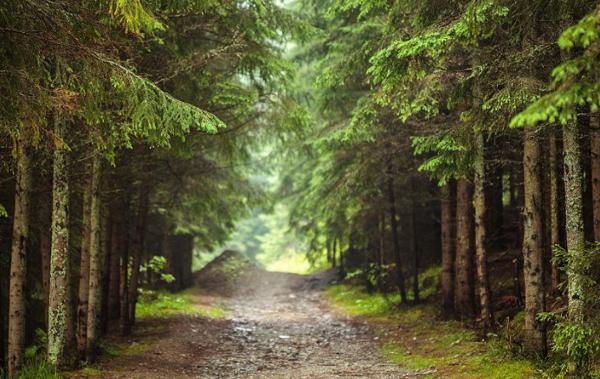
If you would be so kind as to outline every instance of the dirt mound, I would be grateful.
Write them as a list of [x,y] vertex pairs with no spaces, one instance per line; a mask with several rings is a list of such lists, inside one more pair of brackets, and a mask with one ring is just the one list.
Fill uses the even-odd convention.
[[214,259],[199,271],[195,273],[195,283],[200,287],[214,293],[225,296],[231,296],[239,292],[244,289],[243,283],[250,277],[256,275],[263,270],[241,252],[231,250],[227,250]]

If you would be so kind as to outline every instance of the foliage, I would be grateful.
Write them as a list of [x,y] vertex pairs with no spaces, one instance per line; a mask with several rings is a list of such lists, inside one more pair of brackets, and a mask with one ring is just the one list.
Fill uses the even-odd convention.
[[600,18],[600,7],[584,17],[576,24],[566,29],[559,38],[558,45],[565,50],[564,55],[570,57],[553,69],[552,76],[551,91],[540,98],[515,117],[511,122],[511,126],[516,127],[528,125],[534,125],[541,122],[553,123],[558,122],[562,124],[576,120],[578,107],[589,105],[592,112],[596,112],[600,104],[600,99],[597,94],[600,84],[597,55],[600,51],[598,45]]
[[560,267],[570,274],[580,276],[583,287],[585,316],[583,320],[575,320],[558,313],[549,312],[538,315],[539,320],[553,325],[552,334],[552,351],[556,354],[555,363],[558,373],[565,375],[575,374],[579,377],[590,377],[592,368],[592,363],[600,351],[600,340],[597,331],[600,326],[600,319],[597,315],[597,309],[600,298],[600,284],[598,280],[598,269],[600,262],[600,246],[597,242],[586,247],[586,254],[574,254],[556,246],[553,254],[555,262],[561,265]]
[[174,276],[165,272],[167,268],[167,259],[162,256],[154,256],[145,263],[140,266],[140,272],[150,272],[159,275],[162,281],[166,283],[173,283],[176,279]]

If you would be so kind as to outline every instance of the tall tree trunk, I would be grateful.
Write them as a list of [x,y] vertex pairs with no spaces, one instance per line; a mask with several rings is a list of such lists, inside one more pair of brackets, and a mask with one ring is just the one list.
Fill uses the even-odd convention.
[[126,226],[124,229],[124,235],[127,242],[122,251],[120,266],[119,278],[120,286],[119,290],[120,298],[120,326],[122,335],[127,335],[129,332],[130,323],[129,318],[129,275],[128,277],[130,256],[129,252],[131,248],[129,233],[129,225],[125,220]]
[[596,112],[591,119],[590,131],[591,129],[591,161],[592,183],[593,211],[593,219],[594,239],[596,242],[600,242],[600,112]]
[[29,212],[29,195],[31,188],[31,159],[28,145],[30,136],[26,125],[20,132],[16,144],[16,178],[11,252],[9,304],[8,333],[8,375],[10,379],[16,377],[22,367],[25,343],[26,323],[26,295],[25,291],[27,258],[27,247],[30,227]]
[[338,239],[334,238],[332,248],[332,267],[335,268],[336,268],[337,263],[336,262],[336,246],[337,240]]
[[87,342],[87,321],[89,294],[90,255],[90,241],[91,237],[90,233],[91,213],[92,182],[91,178],[92,174],[92,166],[88,164],[85,168],[84,184],[83,189],[82,228],[80,256],[79,283],[77,317],[77,348],[80,359],[85,359]]
[[486,219],[487,215],[485,185],[486,175],[485,146],[484,135],[480,132],[475,136],[477,148],[477,156],[474,168],[475,173],[474,180],[474,192],[473,197],[475,212],[475,240],[476,268],[478,281],[480,316],[484,332],[490,329],[492,326],[493,317],[490,303],[491,301],[491,294],[488,274],[487,259],[487,236]]
[[166,272],[172,275],[176,278],[175,282],[171,283],[167,285],[171,291],[175,291],[181,279],[177,273],[176,267],[178,263],[174,261],[173,252],[173,248],[171,232],[172,228],[169,222],[165,220],[163,227],[162,236],[162,254],[165,259],[166,257]]
[[125,240],[124,242],[123,219],[124,215],[122,209],[115,207],[113,209],[113,216],[111,226],[111,246],[110,251],[108,281],[109,282],[108,291],[107,307],[108,311],[107,316],[109,320],[116,320],[119,316],[119,302],[120,280],[120,261],[123,255]]
[[376,273],[377,289],[381,292],[383,288],[382,277],[382,267],[384,264],[384,258],[385,222],[385,218],[382,212],[378,217],[378,238],[379,236],[378,246],[376,252]]
[[109,279],[110,267],[109,269],[111,244],[111,224],[113,216],[111,207],[103,206],[104,202],[102,202],[101,207],[100,238],[100,265],[101,269],[100,284],[100,301],[98,320],[98,337],[99,337],[107,333],[108,327],[108,299]]
[[546,348],[546,337],[544,324],[537,320],[537,315],[545,310],[544,297],[544,266],[543,262],[544,252],[544,233],[543,224],[544,220],[542,190],[542,164],[541,143],[536,131],[532,128],[524,128],[524,210],[523,261],[525,300],[525,331],[528,345],[533,351],[540,352],[545,356]]
[[[338,246],[339,254],[339,274],[341,279],[344,279],[346,276],[346,264],[344,256],[344,252],[342,246],[342,238],[340,238],[340,241]],[[352,250],[351,246],[349,250]]]
[[39,245],[41,268],[41,276],[44,306],[45,316],[44,321],[47,327],[48,314],[49,296],[50,266],[51,246],[51,228],[50,224],[51,216],[47,218],[49,222],[42,221],[46,227],[39,230],[39,236],[40,240]]
[[193,236],[189,234],[185,234],[177,237],[180,241],[180,246],[182,246],[181,252],[182,270],[180,274],[181,278],[180,282],[180,289],[184,289],[190,287],[193,283],[193,277],[192,268],[193,262],[194,240]]
[[[563,125],[564,161],[564,166],[566,229],[567,250],[571,262],[585,259],[585,239],[583,219],[583,181],[581,148],[579,138],[579,126],[575,121]],[[584,278],[578,270],[568,269],[567,274],[568,278],[568,295],[569,299],[568,312],[572,321],[579,322],[583,321],[584,315]]]
[[411,193],[411,214],[409,218],[409,249],[413,257],[413,292],[414,302],[416,303],[420,302],[419,283],[419,254],[417,242],[417,231],[416,202],[414,198],[416,195],[416,188],[414,182],[414,178],[410,178]]
[[455,185],[454,182],[448,182],[441,190],[441,239],[442,261],[442,268],[441,281],[443,304],[443,313],[447,317],[454,314],[454,271],[455,249],[455,243],[453,230],[455,226],[453,218],[453,207],[454,203],[452,187]]
[[398,230],[397,220],[396,203],[393,179],[390,175],[388,179],[388,196],[390,213],[390,217],[394,250],[394,254],[396,273],[397,285],[400,292],[402,303],[407,303],[407,297],[403,269]]
[[[70,280],[71,274],[71,267],[68,253],[69,237],[69,191],[67,166],[68,168],[68,150],[61,146],[54,149],[53,175],[53,199],[52,222],[52,241],[50,271],[49,310],[48,323],[48,349],[47,353],[49,363],[58,367],[63,367],[69,365],[70,334],[69,330],[73,330],[73,316],[71,310]],[[66,126],[58,117],[55,121],[55,137],[64,140],[66,136]]]
[[128,325],[126,326],[125,333],[130,335],[134,322],[135,324],[135,309],[137,301],[138,290],[139,272],[144,244],[144,238],[148,208],[148,193],[146,189],[142,189],[140,193],[138,214],[137,214],[135,230],[133,237],[131,253],[132,255],[132,262],[131,275],[128,288]]
[[36,178],[38,182],[33,185],[38,187],[38,201],[35,206],[38,208],[37,215],[38,219],[36,223],[39,242],[38,246],[40,267],[40,275],[44,314],[44,326],[47,330],[48,310],[49,281],[50,267],[51,241],[52,198],[51,190],[52,188],[52,178],[50,174],[51,166],[45,160],[39,159],[40,170]]
[[457,204],[456,217],[457,229],[456,260],[455,267],[456,273],[455,296],[455,308],[460,319],[466,319],[473,318],[475,311],[473,277],[473,260],[474,256],[473,245],[473,189],[472,183],[468,179],[460,178],[457,184]]
[[88,362],[94,362],[96,355],[96,349],[99,327],[99,319],[101,307],[102,275],[102,253],[103,247],[101,243],[101,217],[100,206],[101,202],[100,195],[101,165],[101,157],[96,153],[93,157],[91,183],[90,214],[89,266],[89,290],[87,320],[86,356]]
[[[549,156],[550,174],[549,172],[550,190],[549,197],[550,203],[550,207],[549,211],[550,215],[550,243],[553,250],[555,246],[560,245],[560,225],[558,180],[559,182],[558,153],[556,133],[557,133],[556,128],[551,128],[549,135]],[[557,290],[559,279],[559,269],[557,264],[554,261],[551,265],[551,289],[553,292]]]

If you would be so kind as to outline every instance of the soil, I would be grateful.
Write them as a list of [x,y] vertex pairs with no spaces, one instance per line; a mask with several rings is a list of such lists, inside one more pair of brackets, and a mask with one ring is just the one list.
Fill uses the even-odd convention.
[[208,295],[202,289],[194,301],[198,307],[219,303],[227,310],[225,319],[214,319],[183,315],[161,320],[144,320],[137,325],[137,334],[128,342],[147,346],[136,354],[105,358],[100,362],[101,378],[142,378],[147,379],[170,378],[407,378],[430,374],[426,372],[409,371],[386,361],[379,353],[380,342],[371,331],[368,324],[346,318],[332,311],[323,293],[324,286],[334,279],[334,273],[329,271],[312,276],[304,276],[253,270],[253,274],[236,283],[239,288],[228,295]]

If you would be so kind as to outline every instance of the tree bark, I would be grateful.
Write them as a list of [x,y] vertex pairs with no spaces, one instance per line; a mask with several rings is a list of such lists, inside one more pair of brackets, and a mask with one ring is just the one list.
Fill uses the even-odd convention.
[[[577,122],[570,122],[563,126],[565,201],[566,225],[566,243],[570,262],[585,259],[585,239],[583,219],[583,183],[582,160],[578,126]],[[585,291],[583,283],[584,279],[581,273],[577,270],[567,269],[569,306],[567,310],[572,321],[581,322],[584,318],[584,305]]]
[[455,249],[455,237],[453,232],[454,226],[453,213],[452,209],[454,204],[452,186],[455,186],[454,182],[448,182],[441,190],[441,239],[442,261],[442,268],[441,281],[443,304],[443,312],[446,317],[454,314],[454,271]]
[[163,226],[162,237],[162,254],[166,259],[166,272],[171,275],[175,276],[175,282],[167,284],[167,286],[171,291],[175,291],[179,285],[179,281],[183,280],[179,276],[177,272],[177,262],[174,262],[172,237],[171,233],[172,229],[170,223],[166,220]]
[[545,356],[546,348],[546,334],[544,324],[537,320],[537,314],[545,311],[544,296],[544,231],[543,224],[544,220],[542,190],[542,162],[541,143],[536,131],[531,128],[525,128],[524,133],[524,217],[523,222],[524,226],[523,243],[523,263],[525,298],[525,332],[528,346],[532,351],[541,352]]
[[[58,367],[63,367],[69,365],[70,334],[69,330],[73,330],[73,316],[71,310],[70,282],[71,270],[68,252],[69,238],[69,191],[67,166],[68,168],[68,150],[63,146],[54,149],[53,175],[53,199],[52,222],[52,241],[50,271],[49,310],[48,323],[48,349],[47,353],[49,363]],[[55,137],[64,140],[66,136],[66,126],[61,120],[55,119]]]
[[119,304],[120,278],[120,261],[123,255],[124,245],[125,245],[123,229],[123,219],[124,215],[121,207],[119,210],[116,206],[113,210],[113,215],[111,226],[111,246],[110,251],[108,281],[109,281],[108,290],[107,308],[108,308],[107,316],[109,320],[114,320],[118,319],[120,313]]
[[596,111],[591,120],[590,131],[591,129],[591,161],[592,183],[593,211],[593,221],[594,239],[596,242],[600,242],[600,113]]
[[29,194],[31,190],[31,159],[28,145],[29,139],[28,125],[20,130],[16,145],[16,179],[14,201],[14,210],[11,253],[9,305],[8,332],[8,377],[13,378],[17,376],[23,364],[26,327],[26,295],[25,291],[27,259],[27,247],[30,227],[29,210]]
[[[558,154],[556,132],[555,128],[551,128],[549,135],[549,159],[550,171],[549,176],[550,186],[550,192],[549,196],[550,204],[550,242],[552,250],[553,248],[561,243],[560,238],[560,225],[559,202],[559,188],[558,183],[559,179]],[[560,277],[558,265],[554,261],[551,265],[551,289],[553,292],[557,290]]]
[[140,195],[138,207],[139,206],[133,238],[131,251],[132,257],[132,262],[131,275],[128,287],[128,311],[127,324],[125,330],[124,329],[125,334],[130,334],[135,321],[135,309],[137,301],[138,289],[139,272],[144,244],[144,239],[148,209],[148,193],[146,189],[142,189]]
[[394,250],[394,255],[397,285],[400,292],[402,303],[407,303],[407,299],[401,254],[398,231],[395,193],[393,179],[390,175],[388,179],[388,195],[390,215],[390,221],[392,232],[392,239]]
[[85,359],[87,339],[87,319],[89,295],[90,254],[90,233],[91,211],[92,183],[91,176],[93,175],[91,165],[86,165],[85,171],[83,191],[82,226],[82,233],[80,255],[79,282],[78,298],[77,321],[77,348],[80,359]]
[[336,248],[337,240],[335,237],[332,244],[332,268],[336,268],[337,264],[336,259]]
[[417,241],[417,231],[416,202],[414,198],[416,195],[416,189],[414,183],[414,178],[410,178],[411,192],[411,214],[409,218],[409,249],[413,257],[413,294],[414,302],[416,303],[420,302],[419,283],[419,270],[420,260]]
[[455,267],[456,273],[455,296],[455,308],[460,319],[466,319],[473,318],[475,311],[473,277],[473,262],[474,254],[473,243],[474,239],[473,232],[473,187],[471,182],[465,178],[460,178],[457,184],[457,208],[456,212],[457,232],[456,261]]
[[483,133],[479,133],[474,137],[476,138],[477,156],[474,168],[475,173],[474,182],[474,193],[473,197],[475,212],[475,241],[476,267],[478,282],[480,313],[480,317],[484,331],[488,330],[492,327],[493,317],[490,303],[491,301],[491,295],[487,263],[487,235],[486,220],[487,214],[485,184],[486,177],[485,144]]
[[129,290],[129,263],[130,259],[129,254],[130,247],[129,226],[126,221],[126,226],[124,229],[127,242],[122,251],[119,276],[120,286],[119,290],[120,298],[120,320],[121,334],[126,336],[129,332]]
[[[48,314],[49,296],[50,266],[51,246],[51,228],[50,224],[45,219],[42,224],[47,226],[42,228],[39,231],[40,244],[39,242],[41,269],[41,275],[44,304],[45,316],[44,321],[47,327]],[[52,220],[50,215],[48,221]]]
[[96,357],[96,349],[99,327],[99,319],[101,306],[102,274],[102,257],[101,232],[100,191],[101,169],[101,157],[96,153],[93,158],[92,167],[91,184],[90,213],[89,267],[89,284],[87,322],[86,356],[88,362],[94,362]]

